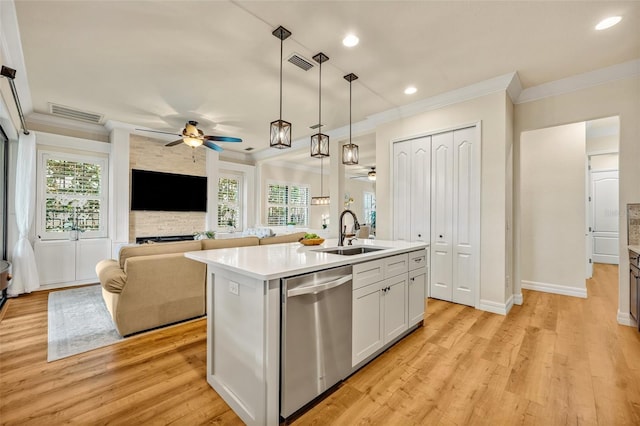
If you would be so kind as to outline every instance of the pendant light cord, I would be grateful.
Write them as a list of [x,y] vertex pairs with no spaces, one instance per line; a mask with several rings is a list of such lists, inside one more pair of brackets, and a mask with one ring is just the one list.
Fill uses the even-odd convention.
[[323,157],[321,157],[321,197],[324,197],[323,184]]
[[279,117],[281,122],[282,120],[282,84],[283,64],[282,66],[283,58],[283,40],[281,37],[281,51],[280,72],[280,112]]
[[350,91],[350,117],[349,124],[350,122],[349,131],[349,144],[352,145],[352,80],[349,81]]
[[322,128],[321,119],[321,79],[322,71],[321,73],[322,63],[322,58],[320,58],[319,69],[319,124],[318,133],[320,134],[322,131],[321,126]]

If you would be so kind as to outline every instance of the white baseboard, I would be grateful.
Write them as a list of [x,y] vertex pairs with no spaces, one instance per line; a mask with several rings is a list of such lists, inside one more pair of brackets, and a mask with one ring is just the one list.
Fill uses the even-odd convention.
[[626,313],[619,311],[617,313],[617,322],[622,325],[628,326],[635,327],[637,326],[636,322],[633,320],[629,313]]
[[518,305],[522,305],[523,303],[523,297],[522,293],[518,293],[520,294],[516,294],[513,296],[514,302],[514,304]]
[[587,291],[586,287],[584,288],[571,287],[567,286],[554,284],[537,282],[522,280],[521,283],[521,288],[531,290],[539,291],[549,293],[583,298],[587,298]]
[[78,286],[90,284],[99,284],[99,280],[96,276],[96,278],[90,278],[92,279],[80,280],[71,282],[57,283],[41,285],[36,291],[49,290],[61,289],[65,288]]
[[481,310],[498,314],[502,315],[506,315],[510,311],[513,306],[514,299],[512,295],[505,303],[501,303],[487,300],[480,300],[480,304],[478,309]]

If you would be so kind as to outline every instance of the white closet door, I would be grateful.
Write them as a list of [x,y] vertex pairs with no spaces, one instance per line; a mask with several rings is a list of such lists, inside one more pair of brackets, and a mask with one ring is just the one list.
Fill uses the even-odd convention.
[[451,301],[453,293],[452,280],[452,247],[453,193],[453,133],[449,132],[432,136],[431,151],[431,256],[431,297],[444,300]]
[[393,234],[395,240],[400,240],[411,241],[411,215],[410,207],[411,163],[411,140],[394,144],[393,171],[394,174],[393,187],[393,208],[394,212],[393,223]]
[[410,215],[411,224],[410,235],[410,241],[430,242],[430,187],[431,165],[431,136],[417,139],[411,141],[411,172],[410,195],[411,202]]
[[475,306],[475,293],[478,284],[477,280],[476,265],[479,252],[479,220],[480,164],[480,154],[479,145],[475,140],[476,131],[474,127],[453,131],[453,180],[453,209],[452,238],[453,294],[452,301],[458,303],[470,306]]

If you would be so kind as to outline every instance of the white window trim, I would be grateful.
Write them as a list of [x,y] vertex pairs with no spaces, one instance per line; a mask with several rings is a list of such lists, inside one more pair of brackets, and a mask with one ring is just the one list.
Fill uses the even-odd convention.
[[[363,199],[362,197],[363,203],[362,202],[363,210],[363,220],[362,222],[368,224],[366,225],[371,225],[370,217],[366,214],[367,212],[367,206],[366,202],[367,194],[371,194],[374,201],[376,199],[376,195],[374,191],[363,191]],[[376,211],[376,207],[373,207],[369,210],[373,211]],[[374,204],[375,206],[375,201]]]
[[80,233],[80,238],[106,238],[108,235],[108,215],[109,207],[108,203],[109,187],[109,183],[108,158],[98,153],[94,154],[89,153],[85,154],[78,154],[62,151],[43,149],[38,149],[37,158],[38,157],[36,179],[37,194],[36,215],[36,230],[38,238],[42,240],[62,240],[69,239],[69,232],[45,232],[46,227],[44,223],[45,217],[44,211],[46,203],[46,194],[44,180],[45,178],[44,173],[46,169],[46,161],[49,159],[67,160],[100,164],[102,172],[101,175],[101,191],[100,198],[101,204],[100,219],[101,229],[98,231],[89,231]]
[[[241,230],[245,229],[246,225],[246,209],[245,204],[246,200],[245,189],[246,185],[245,182],[246,178],[244,174],[240,172],[228,171],[220,170],[217,180],[219,190],[219,180],[223,178],[228,179],[234,179],[238,180],[238,200],[236,204],[239,211],[239,223],[235,225],[237,230]],[[216,211],[217,213],[217,208],[220,203],[220,199],[216,199]],[[218,224],[218,228],[223,225]]]
[[[235,163],[219,160],[216,166],[217,170],[215,182],[218,182],[217,175],[228,173],[233,173],[242,175],[243,179],[242,198],[242,222],[244,226],[243,230],[253,225],[256,220],[256,195],[255,191],[256,185],[256,170],[255,166]],[[211,213],[211,229],[217,229],[217,184],[215,187],[215,208]],[[209,174],[207,176],[214,176]]]
[[[265,202],[264,223],[268,226],[279,226],[281,225],[268,225],[268,215],[269,207],[274,206],[283,206],[279,204],[272,204],[268,202],[268,189],[269,185],[280,185],[289,187],[294,186],[298,187],[305,188],[309,191],[309,201],[305,207],[307,208],[306,221],[308,223],[302,224],[297,225],[300,226],[309,226],[311,213],[310,208],[311,191],[311,187],[309,184],[272,180],[267,180],[265,183],[264,192]],[[301,207],[298,205],[285,204],[284,206],[288,208],[291,207]],[[286,226],[286,222],[285,224],[281,226]]]

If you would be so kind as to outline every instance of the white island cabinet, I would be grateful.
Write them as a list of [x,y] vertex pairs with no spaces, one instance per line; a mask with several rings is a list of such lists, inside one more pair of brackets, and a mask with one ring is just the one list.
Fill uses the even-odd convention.
[[[417,293],[421,301],[412,301],[409,295],[415,295],[410,286],[411,260],[422,255],[427,244],[419,242],[369,240],[357,241],[358,245],[381,247],[386,249],[350,256],[331,254],[317,250],[337,246],[337,240],[327,240],[322,246],[308,247],[296,243],[267,245],[198,251],[185,253],[188,258],[207,264],[207,381],[245,423],[251,425],[277,425],[280,421],[280,353],[281,283],[282,279],[352,264],[355,272],[360,264],[379,262],[383,275],[370,277],[369,287],[376,286],[378,292],[387,287],[389,311],[380,311],[379,303],[371,312],[362,315],[382,315],[388,326],[380,330],[383,342],[378,351],[382,351],[385,341],[397,340],[411,329],[410,322],[421,316],[410,308],[424,306],[424,292]],[[358,341],[360,331],[353,329],[353,342]],[[359,281],[354,271],[353,283]]]

